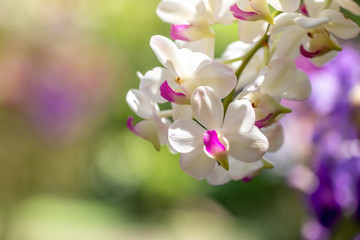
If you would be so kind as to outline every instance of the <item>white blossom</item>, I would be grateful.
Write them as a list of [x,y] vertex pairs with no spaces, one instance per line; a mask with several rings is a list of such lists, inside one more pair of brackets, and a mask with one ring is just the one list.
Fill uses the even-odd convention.
[[171,145],[176,151],[181,153],[180,162],[182,169],[190,175],[198,179],[202,179],[208,176],[214,170],[217,161],[225,170],[229,170],[228,155],[237,160],[243,162],[251,162],[258,161],[264,155],[268,148],[269,144],[267,139],[263,133],[255,126],[255,114],[249,101],[245,99],[232,102],[229,106],[224,118],[223,119],[224,111],[223,106],[215,91],[208,87],[200,87],[193,92],[191,105],[195,119],[201,124],[189,119],[178,119],[169,127],[169,141]]

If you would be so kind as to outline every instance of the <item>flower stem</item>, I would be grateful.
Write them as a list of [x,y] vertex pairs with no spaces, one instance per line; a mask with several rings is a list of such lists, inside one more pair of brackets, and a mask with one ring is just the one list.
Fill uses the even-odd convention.
[[237,57],[239,58],[229,59],[231,60],[226,60],[222,61],[222,63],[227,64],[234,63],[232,62],[240,61],[244,59],[244,57]]
[[[268,32],[270,25],[268,25],[268,27],[265,33],[262,37],[252,49],[244,56],[243,55],[243,60],[240,66],[235,73],[237,80],[238,81],[243,71],[251,59],[255,54],[261,47],[268,46],[268,38],[269,40]],[[232,102],[234,95],[235,90],[236,86],[229,95],[225,98],[223,103],[224,107],[225,114],[228,107],[228,105]]]
[[271,57],[270,52],[269,46],[268,44],[264,44],[263,48],[264,50],[264,56],[263,61],[261,67],[263,67],[269,65],[270,57]]

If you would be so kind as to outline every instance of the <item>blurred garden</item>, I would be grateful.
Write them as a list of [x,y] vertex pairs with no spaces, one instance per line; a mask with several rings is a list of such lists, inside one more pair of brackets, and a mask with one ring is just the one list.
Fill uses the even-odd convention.
[[[133,1],[119,0],[89,1],[81,0],[0,0],[0,224],[0,240],[159,240],[163,239],[192,240],[232,239],[241,240],[266,240],[327,239],[326,227],[332,228],[332,239],[344,240],[353,239],[360,231],[360,142],[358,138],[360,130],[360,53],[359,38],[347,43],[338,57],[323,68],[317,68],[302,58],[297,60],[298,67],[308,73],[313,86],[313,95],[305,102],[285,102],[294,112],[281,120],[287,130],[283,147],[277,152],[266,155],[275,165],[274,169],[264,170],[249,182],[233,181],[221,186],[212,186],[205,181],[198,181],[182,171],[179,165],[179,154],[172,154],[164,145],[159,152],[148,142],[138,137],[126,128],[127,117],[134,114],[125,101],[127,90],[140,86],[137,71],[143,73],[160,64],[149,46],[151,35],[169,36],[170,26],[159,19],[155,11],[160,0]],[[219,57],[229,43],[238,40],[237,25],[213,26],[217,34],[215,56]],[[360,18],[346,12],[346,16],[360,24]],[[316,199],[319,194],[324,207],[319,207]],[[324,184],[326,194],[319,191]]]

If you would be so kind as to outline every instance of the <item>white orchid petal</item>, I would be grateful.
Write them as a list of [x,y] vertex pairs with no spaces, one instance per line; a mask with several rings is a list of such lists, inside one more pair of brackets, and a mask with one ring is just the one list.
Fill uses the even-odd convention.
[[245,133],[234,135],[228,137],[230,145],[229,150],[229,155],[240,161],[245,162],[254,162],[262,158],[268,149],[269,145],[268,141],[264,134],[256,127],[253,127],[249,133]]
[[[216,62],[211,63],[206,65],[199,68],[194,77],[193,83],[189,83],[198,86],[208,86],[215,90],[217,94],[220,98],[224,98],[234,89],[236,82],[236,78],[235,74],[232,69],[224,64]],[[184,82],[185,87],[188,87],[187,83]]]
[[262,93],[266,93],[272,96],[279,96],[289,89],[294,82],[294,76],[296,73],[296,66],[293,60],[283,58],[279,58],[270,62],[269,67],[266,73],[264,81],[260,88]]
[[[324,5],[326,0],[304,0],[304,3],[306,7],[308,13],[310,17],[314,17],[318,16],[318,14],[321,9]],[[335,2],[334,0],[333,2]]]
[[139,90],[135,89],[130,89],[132,90],[129,90],[126,96],[126,100],[129,106],[135,114],[144,119],[152,118],[154,109],[156,111],[158,110],[157,105],[156,105],[147,97],[141,92]]
[[196,15],[190,22],[191,24],[198,25],[204,25],[202,26],[210,25],[215,23],[214,15],[212,13],[212,7],[208,0],[201,0],[197,3],[195,4],[196,10]]
[[237,95],[235,99],[239,99],[238,100],[243,98],[252,99],[251,95],[249,98],[249,93],[250,95],[253,91],[254,92],[259,89],[261,85],[264,81],[265,77],[265,73],[266,73],[263,68],[261,71],[260,69],[260,73],[255,76],[255,80],[250,84],[244,87],[244,89]]
[[249,100],[245,99],[236,100],[229,104],[225,117],[223,125],[221,132],[224,136],[228,136],[235,133],[250,132],[254,126],[255,120],[255,113],[253,109]]
[[217,94],[214,90],[209,87],[198,87],[193,93],[191,99],[191,105],[193,113],[196,119],[204,126],[209,130],[219,130],[222,125],[224,112],[222,103]]
[[162,83],[166,80],[170,81],[168,82],[173,82],[172,80],[176,78],[176,76],[170,71],[166,69],[159,67],[157,67],[153,69],[145,73],[146,74],[139,79],[141,79],[139,88],[142,93],[143,93],[153,101],[159,103],[163,103],[167,101],[162,96],[161,98],[160,92],[159,90]]
[[188,1],[184,0],[180,1],[176,0],[165,0],[161,1],[156,10],[158,16],[165,22],[176,24],[186,24],[196,16],[196,10],[194,1]]
[[202,40],[187,42],[189,41],[179,41],[181,40],[176,41],[177,46],[179,46],[179,48],[187,48],[194,52],[200,52],[206,55],[212,59],[214,59],[215,39],[216,38],[203,38],[205,39],[200,39]]
[[161,144],[160,146],[159,132],[160,134],[162,133],[157,130],[159,130],[156,123],[153,119],[149,120],[145,120],[141,121],[134,126],[135,133],[140,137],[151,142],[156,150],[159,152]]
[[221,60],[229,60],[244,56],[254,45],[255,44],[251,44],[245,43],[241,41],[236,41],[231,43],[226,47],[226,48],[224,52],[221,57]]
[[330,9],[326,9],[319,14],[323,17],[327,17],[332,20],[325,26],[328,31],[329,31],[338,37],[342,39],[350,39],[355,37],[359,34],[360,30],[359,26],[351,20],[348,18],[346,18],[344,14],[334,10]]
[[139,71],[136,72],[136,73],[139,79],[141,80],[141,79],[144,75]]
[[236,20],[235,19],[231,13],[230,8],[231,6],[235,4],[238,0],[226,0],[224,1],[223,1],[221,9],[218,15],[217,22],[222,24],[227,25],[232,23]]
[[268,0],[268,3],[276,9],[276,10],[286,12],[293,12],[297,10],[299,8],[300,2],[299,0]]
[[321,56],[317,57],[311,58],[311,61],[317,66],[323,66],[323,65],[336,57],[338,53],[338,51],[331,51]]
[[283,31],[289,28],[290,27],[297,27],[297,25],[295,25],[294,19],[302,16],[301,14],[297,13],[282,13],[280,14],[274,18],[274,25],[270,26],[269,31],[270,34],[274,34],[278,32]]
[[168,134],[169,142],[174,149],[178,152],[183,153],[187,153],[194,150],[196,148],[204,145],[202,137],[205,130],[194,121],[189,119],[178,119],[169,127]]
[[150,46],[154,52],[158,59],[161,64],[167,68],[175,72],[177,71],[175,70],[177,66],[181,66],[181,63],[177,57],[177,53],[179,50],[177,46],[172,41],[165,37],[158,35],[154,35],[156,36],[152,36],[150,42]]
[[169,126],[170,126],[172,122],[169,119],[165,118],[161,118],[157,116],[155,116],[154,119],[156,123],[156,126],[158,130],[158,135],[160,144],[163,145],[167,144],[168,142],[168,132]]
[[250,2],[250,6],[254,11],[263,15],[263,19],[267,21],[272,24],[273,24],[273,20],[271,16],[267,0],[252,0],[248,2]]
[[183,171],[190,175],[198,180],[201,180],[207,177],[213,170],[216,164],[216,160],[213,159],[207,156],[204,152],[202,147],[199,147],[187,153],[182,153],[180,156],[180,165]]
[[336,2],[343,8],[347,10],[353,14],[359,16],[360,14],[360,7],[355,1],[349,0],[337,0]]
[[212,185],[221,185],[226,183],[230,181],[231,179],[231,178],[228,171],[227,171],[222,167],[218,165],[216,165],[212,172],[207,176],[207,181]]
[[271,152],[273,152],[277,150],[282,146],[284,139],[284,135],[282,125],[279,123],[275,123],[268,127],[262,128],[261,131],[267,138],[269,142],[269,147],[268,151]]
[[259,21],[239,21],[238,24],[238,31],[239,39],[244,42],[247,43],[252,43],[257,41],[265,34],[268,23],[266,21],[262,20],[257,20]]
[[286,57],[291,59],[295,59],[300,54],[299,49],[300,45],[304,43],[306,39],[306,33],[305,29],[301,29],[300,27],[293,27],[282,33],[277,44],[278,47],[276,53],[278,57]]
[[230,168],[229,173],[232,179],[235,180],[240,180],[244,178],[252,176],[255,172],[261,169],[264,165],[262,161],[263,160],[260,160],[253,162],[250,163],[244,162],[239,161],[231,157],[229,157],[229,162]]
[[224,0],[204,0],[204,2],[207,7],[208,15],[212,15],[210,16],[208,16],[212,19],[211,24],[217,22],[219,13],[222,9],[222,7]]
[[205,65],[210,64],[211,60],[208,56],[202,53],[198,52],[194,52],[189,49],[183,48],[177,52],[177,57],[181,63],[175,67],[179,77],[181,78],[185,78],[185,79],[189,78],[200,68]]
[[332,19],[328,18],[330,17],[324,16],[317,18],[311,18],[303,16],[293,19],[295,23],[303,28],[308,29],[315,28],[319,26],[323,25],[327,23]]
[[180,119],[181,118],[188,119],[192,119],[192,110],[190,105],[181,105],[173,103],[172,104],[172,116],[174,120]]
[[243,71],[238,81],[236,88],[236,90],[238,90],[242,89],[248,85],[254,83],[254,79],[257,79],[258,74],[259,75],[263,68],[262,64],[263,62],[263,49],[260,49],[252,58],[247,65]]
[[311,84],[308,78],[307,74],[299,70],[297,70],[296,77],[294,84],[285,92],[282,95],[283,98],[291,100],[295,100],[300,101],[305,100],[310,96],[311,92]]

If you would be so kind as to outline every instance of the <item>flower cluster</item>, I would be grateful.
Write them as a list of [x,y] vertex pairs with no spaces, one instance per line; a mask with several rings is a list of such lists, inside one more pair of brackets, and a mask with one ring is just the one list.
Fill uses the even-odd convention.
[[[158,151],[162,145],[168,145],[172,152],[180,153],[180,165],[185,172],[197,179],[207,179],[209,183],[217,185],[233,180],[249,180],[264,168],[271,168],[272,164],[263,158],[264,154],[279,149],[283,139],[283,129],[278,120],[292,110],[281,105],[281,99],[301,101],[310,96],[311,86],[306,74],[296,68],[294,61],[300,54],[312,60],[315,64],[322,64],[330,60],[341,48],[334,36],[344,39],[354,38],[359,32],[359,27],[339,11],[340,6],[356,14],[360,14],[360,8],[350,0],[335,1],[327,0],[321,1],[307,0],[300,6],[300,0],[242,0],[161,0],[156,12],[163,21],[171,24],[170,36],[175,42],[163,36],[153,36],[150,41],[150,45],[162,66],[150,70],[143,75],[139,73],[140,83],[139,89],[131,89],[126,96],[127,102],[136,115],[144,119],[133,125],[133,117],[129,117],[127,127],[137,135],[151,142]],[[239,25],[239,41],[230,44],[220,58],[215,59],[214,52],[216,34],[211,26],[215,24],[229,25],[234,23]],[[163,109],[169,106],[171,102],[171,109]]]

